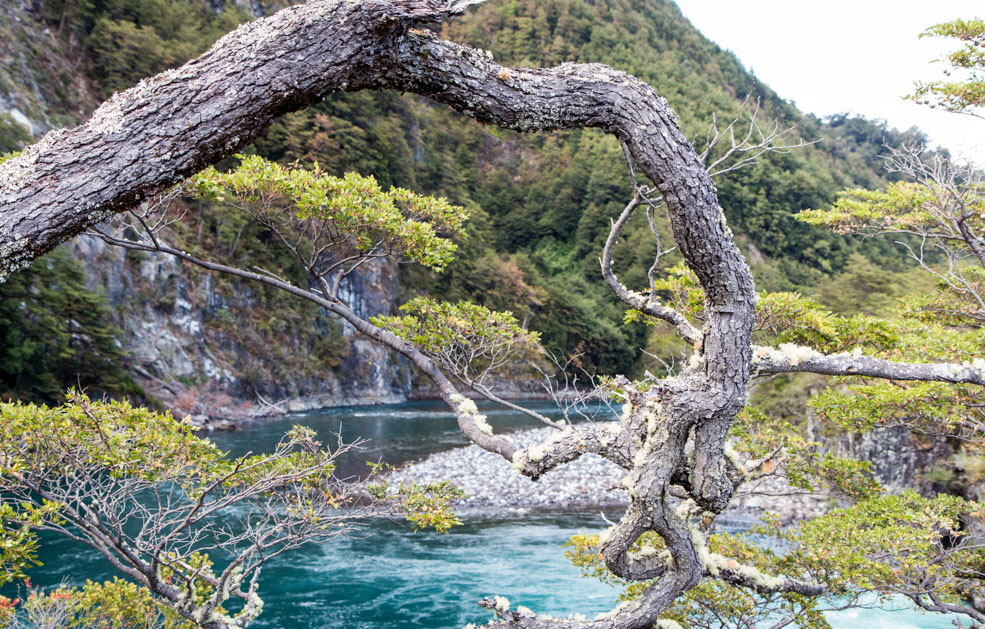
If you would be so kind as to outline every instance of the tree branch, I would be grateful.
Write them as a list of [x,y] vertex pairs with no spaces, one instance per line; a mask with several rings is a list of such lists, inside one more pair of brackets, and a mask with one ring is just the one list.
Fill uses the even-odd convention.
[[697,346],[701,341],[701,334],[682,314],[673,309],[659,304],[652,296],[648,298],[641,294],[631,291],[625,286],[619,283],[611,268],[612,252],[625,226],[637,207],[645,201],[644,191],[636,187],[634,197],[619,216],[613,223],[606,241],[600,261],[603,279],[615,295],[629,307],[672,324],[683,339],[692,346]]
[[805,346],[784,345],[779,349],[761,346],[755,347],[753,353],[753,370],[755,375],[804,372],[835,376],[856,376],[905,381],[930,381],[980,385],[985,386],[985,361],[978,359],[971,363],[960,364],[952,363],[900,363],[853,353],[823,355]]

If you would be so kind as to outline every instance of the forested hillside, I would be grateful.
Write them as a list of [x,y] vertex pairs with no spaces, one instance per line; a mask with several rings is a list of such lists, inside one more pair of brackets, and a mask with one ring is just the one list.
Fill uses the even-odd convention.
[[[375,269],[376,279],[362,282],[371,311],[388,311],[420,291],[449,300],[470,299],[492,308],[511,310],[561,357],[575,354],[590,373],[632,372],[647,365],[643,347],[666,356],[680,349],[663,341],[660,329],[623,321],[623,309],[597,280],[599,255],[610,221],[632,196],[618,143],[591,130],[528,136],[479,125],[420,97],[387,93],[337,94],[318,106],[281,118],[250,151],[285,164],[295,162],[337,174],[351,170],[375,176],[381,183],[444,196],[467,209],[472,216],[456,262],[441,274],[401,266],[398,284],[390,281],[393,269]],[[670,1],[513,0],[489,2],[443,27],[442,36],[486,48],[505,65],[547,66],[565,62],[601,62],[623,69],[654,85],[678,113],[683,129],[700,144],[713,120],[747,119],[758,102],[760,124],[794,128],[787,143],[816,142],[784,153],[765,154],[757,163],[717,180],[723,207],[748,256],[762,290],[801,290],[839,312],[859,296],[872,311],[884,308],[904,283],[902,256],[888,241],[857,241],[793,220],[796,211],[829,206],[840,188],[881,184],[884,148],[920,140],[917,131],[897,132],[877,122],[841,117],[823,121],[804,115],[745,70],[737,59],[700,35]],[[113,393],[133,392],[117,374],[120,365],[167,404],[187,410],[210,395],[240,400],[298,398],[332,386],[321,404],[343,399],[334,372],[358,373],[357,386],[400,396],[410,391],[407,373],[396,363],[374,371],[340,327],[308,307],[279,300],[277,309],[269,308],[269,296],[226,279],[209,280],[188,269],[100,249],[88,277],[90,287],[102,284],[120,329],[85,330],[62,351],[73,360],[95,351],[107,366],[105,378],[94,376],[89,386]],[[276,9],[282,3],[204,0],[38,0],[0,8],[4,62],[0,75],[0,152],[15,150],[46,129],[80,121],[98,101],[142,78],[190,59],[239,22]],[[262,234],[245,233],[235,215],[198,203],[176,237],[182,244],[291,274],[297,271]],[[14,316],[36,322],[52,315],[43,303],[21,298],[38,281],[79,285],[79,271],[67,260],[25,272],[21,280],[0,286],[3,303],[20,303]],[[654,251],[647,224],[640,219],[628,229],[614,263],[621,282],[640,289]],[[65,374],[28,372],[9,360],[0,374],[0,388],[6,396],[54,401],[58,387],[76,383]],[[188,355],[180,360],[145,351],[148,337],[162,336],[159,328],[140,330],[140,319],[173,328],[184,325],[167,338]],[[8,353],[23,352],[34,340],[10,334],[0,335]],[[99,350],[94,340],[116,332],[124,351]],[[669,267],[680,260],[671,253],[662,263]],[[41,281],[39,273],[59,274]]]

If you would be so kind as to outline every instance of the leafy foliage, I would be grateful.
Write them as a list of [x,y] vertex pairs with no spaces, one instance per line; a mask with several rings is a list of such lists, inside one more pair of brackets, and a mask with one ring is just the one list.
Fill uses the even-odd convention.
[[982,433],[982,427],[973,410],[978,400],[977,391],[969,387],[956,387],[939,383],[910,383],[906,384],[856,384],[828,389],[813,397],[810,403],[821,418],[828,420],[847,430],[863,432],[878,426],[889,426],[900,425],[935,434],[958,434],[967,430],[972,435]]
[[467,302],[455,304],[443,303],[420,297],[401,306],[400,310],[408,314],[402,317],[373,317],[372,322],[406,340],[454,374],[464,378],[469,382],[481,382],[486,375],[521,357],[524,353],[529,354],[539,349],[539,334],[522,329],[511,313],[494,311]]
[[948,239],[951,247],[965,248],[953,223],[956,211],[961,215],[961,223],[969,230],[979,233],[985,225],[985,188],[979,183],[971,182],[958,191],[951,187],[949,181],[928,179],[920,182],[905,181],[891,183],[883,190],[850,189],[839,193],[839,200],[828,210],[804,210],[797,217],[810,224],[828,227],[836,232],[867,235],[889,232]]
[[0,473],[10,482],[23,474],[50,474],[53,478],[70,475],[77,462],[64,457],[63,447],[78,453],[79,460],[103,467],[116,477],[135,475],[148,482],[173,481],[187,488],[206,485],[214,478],[221,477],[231,470],[233,464],[224,460],[220,452],[211,442],[195,437],[193,429],[170,418],[123,402],[95,403],[82,394],[69,392],[67,405],[53,408],[32,405],[4,404],[0,407],[4,417],[5,438],[2,445],[3,461]]
[[44,627],[48,629],[90,629],[96,627],[103,629],[194,629],[197,625],[181,618],[153,597],[147,589],[125,580],[116,578],[103,583],[95,583],[89,580],[81,587],[61,587],[45,592],[28,584],[26,598],[9,607],[10,612],[7,618],[0,617],[0,627]]
[[957,601],[965,578],[974,575],[983,558],[983,548],[967,539],[968,534],[962,522],[982,518],[981,505],[948,494],[925,499],[910,490],[899,495],[886,495],[870,498],[848,508],[834,510],[826,515],[802,524],[795,530],[781,533],[782,538],[797,546],[784,560],[790,564],[801,564],[806,570],[827,580],[835,592],[849,591],[856,588],[888,593],[917,590],[923,595],[933,595],[945,600]]
[[[70,392],[67,404],[54,408],[16,404],[0,404],[5,436],[0,446],[0,510],[4,535],[0,547],[23,544],[21,551],[3,556],[7,577],[18,577],[32,558],[24,530],[48,531],[86,541],[100,550],[118,569],[125,570],[181,617],[198,622],[225,614],[220,605],[230,596],[244,600],[238,619],[245,623],[257,615],[263,602],[256,596],[256,581],[240,590],[245,578],[271,556],[304,543],[339,534],[350,516],[332,511],[346,503],[345,494],[332,477],[334,454],[322,449],[308,429],[294,428],[272,454],[229,459],[209,441],[194,436],[192,428],[166,416],[120,402],[96,403],[82,394]],[[250,515],[239,524],[242,530],[214,522],[213,514],[236,503],[249,507]],[[231,557],[220,571],[199,548],[209,548]]]
[[211,167],[195,176],[188,189],[199,196],[221,202],[227,198],[262,221],[280,221],[285,213],[306,224],[316,235],[286,244],[304,248],[299,254],[312,266],[333,263],[322,259],[323,249],[348,245],[363,255],[401,257],[435,269],[442,269],[457,248],[453,242],[439,236],[439,232],[460,234],[465,217],[464,211],[441,198],[418,195],[402,188],[392,188],[384,192],[374,178],[348,173],[340,178],[325,174],[318,169],[286,168],[256,156],[240,156],[242,163],[235,169],[223,174]]
[[966,75],[961,80],[945,80],[926,83],[917,83],[915,92],[909,98],[919,103],[942,108],[947,111],[974,114],[985,105],[985,27],[985,19],[960,19],[939,24],[927,29],[920,37],[943,37],[956,39],[962,43],[962,47],[941,59],[951,66],[943,72],[949,78],[954,70]]
[[[797,216],[807,223],[825,226],[839,232],[866,235],[889,233],[909,235],[923,239],[919,245],[903,244],[910,256],[937,278],[939,291],[935,297],[923,296],[908,308],[915,316],[928,315],[935,320],[960,325],[979,325],[985,315],[981,297],[985,292],[985,257],[976,241],[985,226],[985,188],[974,171],[966,178],[964,173],[954,171],[946,162],[937,159],[925,165],[917,154],[897,154],[896,166],[918,180],[892,183],[884,190],[853,189],[842,192],[838,201],[829,210],[806,210]],[[947,268],[934,264],[935,258],[925,252],[926,243],[930,243],[947,263]]]
[[[462,523],[451,509],[452,502],[464,497],[464,492],[446,481],[426,484],[408,484],[400,483],[395,486],[386,479],[367,488],[371,495],[382,502],[393,505],[396,511],[404,515],[414,526],[415,530],[431,528],[439,532],[445,532]],[[381,469],[380,465],[371,463],[374,474]]]
[[96,393],[141,396],[141,390],[127,374],[125,367],[126,358],[117,341],[118,330],[107,323],[111,313],[104,297],[87,286],[81,264],[62,247],[27,270],[13,276],[0,286],[0,397],[57,404],[62,399],[64,390],[71,386],[82,386]]

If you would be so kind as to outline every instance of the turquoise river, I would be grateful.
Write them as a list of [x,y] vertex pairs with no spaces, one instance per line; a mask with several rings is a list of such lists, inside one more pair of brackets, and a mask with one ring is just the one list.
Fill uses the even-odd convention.
[[[465,524],[445,534],[412,531],[405,523],[385,521],[371,522],[351,537],[339,538],[281,556],[263,569],[260,590],[266,603],[262,616],[250,627],[296,629],[386,629],[402,627],[446,629],[487,622],[492,616],[475,604],[481,598],[499,594],[541,613],[594,615],[611,609],[619,592],[594,580],[584,578],[564,559],[562,544],[575,532],[599,530],[605,526],[600,514],[566,513],[560,514],[492,515],[465,519]],[[304,424],[317,430],[324,441],[331,443],[338,432],[345,441],[366,440],[359,452],[347,455],[339,463],[340,476],[363,475],[367,460],[401,464],[440,450],[466,445],[452,415],[437,403],[409,403],[389,406],[339,408],[253,423],[242,430],[211,435],[218,446],[234,455],[269,450],[292,424]],[[43,565],[32,572],[34,584],[44,586],[110,578],[112,569],[92,551],[59,539],[45,538]],[[838,629],[952,629],[951,619],[904,609],[889,610],[867,608],[831,613],[830,620]],[[501,431],[530,425],[524,417],[489,408],[489,421]],[[618,512],[605,515],[617,520]]]

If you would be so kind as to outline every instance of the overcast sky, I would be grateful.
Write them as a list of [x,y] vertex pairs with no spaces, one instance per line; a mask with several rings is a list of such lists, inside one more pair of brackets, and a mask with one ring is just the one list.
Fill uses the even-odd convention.
[[917,125],[936,142],[985,166],[985,120],[933,110],[900,98],[912,91],[914,80],[940,79],[944,64],[929,62],[957,46],[940,38],[917,39],[920,32],[931,25],[959,18],[985,17],[985,2],[978,0],[831,0],[824,2],[791,2],[787,0],[675,0],[686,17],[707,37],[734,53],[744,65],[782,97],[793,102],[803,111],[823,115],[846,112],[885,120],[892,126],[904,129]]

